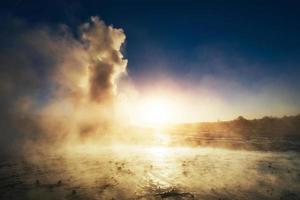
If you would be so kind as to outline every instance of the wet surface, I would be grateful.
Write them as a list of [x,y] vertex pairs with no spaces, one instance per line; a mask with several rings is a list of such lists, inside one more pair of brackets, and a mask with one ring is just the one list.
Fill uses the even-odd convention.
[[33,158],[10,158],[2,159],[0,163],[0,199],[7,199],[210,199],[282,199],[291,200],[300,198],[300,153],[294,152],[272,152],[258,151],[226,150],[219,148],[205,148],[148,146],[133,146],[119,145],[109,146],[84,145],[66,149],[63,153],[36,154]]

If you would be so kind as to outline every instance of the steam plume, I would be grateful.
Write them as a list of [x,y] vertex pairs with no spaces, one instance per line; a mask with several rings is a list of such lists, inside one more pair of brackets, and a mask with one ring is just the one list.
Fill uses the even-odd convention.
[[91,100],[96,101],[100,101],[104,99],[111,99],[116,91],[116,81],[120,75],[126,71],[127,60],[124,60],[121,52],[120,51],[121,46],[125,39],[125,36],[122,29],[116,29],[111,26],[107,26],[97,17],[91,17],[91,23],[86,23],[81,26],[82,36],[83,40],[87,43],[87,50],[89,62],[90,78],[90,94]]
[[79,38],[74,37],[65,24],[58,27],[32,27],[24,21],[10,17],[4,19],[4,29],[0,32],[2,45],[0,52],[1,62],[0,60],[1,71],[0,75],[1,119],[7,121],[0,125],[3,131],[1,137],[2,141],[10,146],[11,141],[23,142],[23,138],[42,138],[61,139],[66,136],[75,137],[91,133],[98,134],[105,132],[105,124],[111,123],[114,119],[115,113],[114,104],[117,91],[117,83],[121,75],[126,73],[127,60],[123,59],[121,47],[125,39],[125,35],[122,29],[117,29],[107,25],[97,17],[91,17],[90,21],[79,26]]

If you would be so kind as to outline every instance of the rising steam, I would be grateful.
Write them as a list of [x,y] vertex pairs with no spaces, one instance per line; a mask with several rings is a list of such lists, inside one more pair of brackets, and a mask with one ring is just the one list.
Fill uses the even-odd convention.
[[91,23],[86,23],[81,26],[81,35],[83,40],[87,46],[86,50],[87,50],[89,66],[89,87],[90,97],[92,101],[100,102],[104,100],[112,100],[113,97],[116,91],[116,81],[121,74],[125,72],[127,63],[127,60],[124,60],[121,52],[120,51],[121,46],[125,39],[125,36],[122,29],[116,29],[111,26],[106,26],[103,21],[96,17],[91,17]]
[[74,37],[68,27],[64,25],[57,27],[32,27],[23,21],[9,17],[4,24],[4,28],[1,32],[1,41],[3,45],[1,52],[1,61],[0,87],[2,119],[1,127],[3,131],[1,135],[1,141],[9,147],[13,143],[23,143],[28,138],[32,140],[41,139],[54,140],[67,138],[81,139],[88,135],[100,135],[106,133],[118,114],[114,108],[117,94],[117,84],[120,77],[126,73],[127,60],[123,58],[121,47],[125,40],[125,35],[122,29],[118,29],[107,25],[97,17],[91,17],[90,21],[81,25],[78,29],[79,37]]

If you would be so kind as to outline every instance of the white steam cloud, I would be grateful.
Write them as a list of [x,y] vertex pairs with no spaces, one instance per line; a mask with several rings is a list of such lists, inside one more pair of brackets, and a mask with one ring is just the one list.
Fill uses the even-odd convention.
[[67,26],[62,25],[57,28],[49,27],[31,27],[23,21],[9,17],[4,24],[4,28],[1,32],[1,41],[3,45],[0,50],[1,59],[0,90],[1,100],[0,104],[2,113],[0,118],[6,121],[0,124],[3,131],[1,137],[3,142],[9,146],[13,142],[18,142],[28,138],[34,139],[41,138],[48,141],[67,138],[83,138],[87,135],[100,135],[110,131],[111,124],[115,122],[117,114],[115,109],[118,79],[126,73],[127,60],[123,58],[121,47],[125,40],[125,35],[122,29],[118,29],[107,25],[97,17],[91,17],[90,21],[79,26],[79,38],[72,35]]

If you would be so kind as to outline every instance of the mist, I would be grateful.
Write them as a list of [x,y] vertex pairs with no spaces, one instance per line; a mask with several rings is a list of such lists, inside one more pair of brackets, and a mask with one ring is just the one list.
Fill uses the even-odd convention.
[[62,24],[55,26],[31,26],[23,20],[9,16],[3,21],[4,27],[1,31],[1,66],[0,83],[2,131],[1,138],[1,145],[4,151],[21,150],[25,144],[26,148],[43,141],[45,144],[66,143],[73,141],[80,140],[92,135],[102,135],[110,131],[111,124],[118,122],[118,110],[116,110],[119,77],[126,76],[127,60],[123,58],[121,47],[125,39],[125,35],[122,29],[118,29],[107,25],[97,17],[91,17],[89,21],[80,25],[75,36],[67,26]]
[[[153,42],[154,45],[148,44],[142,53],[139,53],[139,58],[135,58],[135,62],[144,63],[145,69],[132,71],[132,78],[137,89],[143,96],[154,91],[169,96],[179,102],[181,111],[181,116],[177,121],[190,122],[228,120],[234,119],[241,115],[245,116],[249,119],[261,118],[267,116],[281,117],[285,115],[296,115],[300,112],[299,97],[299,86],[297,78],[299,73],[298,64],[291,60],[270,61],[267,59],[250,59],[238,44],[211,42],[207,42],[187,51],[160,46]],[[282,72],[276,68],[283,67],[288,71]],[[182,116],[184,113],[188,113],[186,118]]]
[[[296,199],[299,195],[299,116],[279,117],[265,117],[261,119],[248,119],[270,115],[281,116],[285,114],[297,114],[298,110],[296,87],[291,87],[284,77],[280,82],[274,77],[263,78],[249,85],[243,83],[242,78],[246,76],[253,79],[261,70],[243,71],[251,65],[244,62],[241,71],[234,71],[221,55],[197,60],[193,70],[188,70],[180,76],[168,68],[168,62],[158,66],[154,62],[161,62],[160,57],[150,57],[152,62],[141,63],[147,70],[142,74],[129,73],[127,68],[128,62],[123,54],[126,37],[124,30],[108,25],[100,18],[95,16],[82,23],[74,30],[64,24],[32,25],[24,20],[10,16],[5,16],[1,31],[0,64],[1,68],[0,79],[0,130],[0,161],[1,197],[5,199],[96,199],[272,199]],[[274,79],[281,83],[281,87],[273,85]],[[219,122],[199,123],[199,121],[215,121]]]

